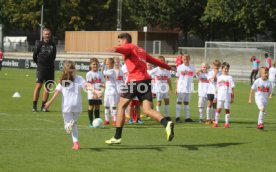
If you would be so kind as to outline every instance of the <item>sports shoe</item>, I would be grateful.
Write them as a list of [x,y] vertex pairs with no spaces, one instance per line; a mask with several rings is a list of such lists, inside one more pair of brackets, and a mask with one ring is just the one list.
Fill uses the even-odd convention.
[[212,124],[212,121],[210,120],[206,120],[205,124]]
[[171,118],[168,116],[164,118],[168,119],[167,120],[167,121],[171,121]]
[[227,125],[225,122],[224,127],[225,128],[229,128],[230,127],[228,123]]
[[257,125],[257,129],[264,129],[264,125],[265,124],[261,123]]
[[137,122],[137,124],[144,124],[144,122],[142,120],[138,119]]
[[203,123],[205,121],[203,119],[199,119],[199,123]]
[[213,123],[213,126],[211,127],[216,128],[218,127],[218,124],[217,123]]
[[90,122],[88,127],[90,128],[94,128],[92,124],[91,125]]
[[37,108],[33,108],[32,111],[33,112],[38,112]]
[[104,120],[103,125],[109,125],[110,124],[109,121],[105,121]]
[[44,112],[50,112],[48,109],[42,108],[41,107],[41,111]]
[[79,150],[80,148],[79,142],[75,142],[73,145],[72,149],[75,150]]
[[185,118],[185,122],[194,122],[191,118],[187,118],[186,120]]
[[167,124],[166,128],[167,140],[168,141],[172,141],[174,137],[174,123],[171,121],[170,120]]
[[116,126],[116,121],[113,121],[112,124],[112,126]]
[[182,122],[180,118],[181,117],[177,117],[176,119],[176,123],[181,123]]
[[66,128],[66,132],[69,134],[71,134],[73,127],[75,123],[74,119],[73,121],[72,119],[67,126]]
[[105,143],[110,145],[115,144],[121,144],[122,140],[121,138],[119,139],[117,139],[113,137],[110,139],[105,141]]
[[131,118],[128,120],[129,125],[130,124],[133,124],[133,122]]

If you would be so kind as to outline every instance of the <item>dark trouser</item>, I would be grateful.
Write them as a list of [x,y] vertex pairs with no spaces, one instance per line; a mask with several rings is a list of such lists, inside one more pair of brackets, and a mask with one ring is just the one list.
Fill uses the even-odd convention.
[[258,72],[258,70],[252,70],[250,78],[251,86],[253,83],[253,77],[255,82],[255,80],[256,80]]

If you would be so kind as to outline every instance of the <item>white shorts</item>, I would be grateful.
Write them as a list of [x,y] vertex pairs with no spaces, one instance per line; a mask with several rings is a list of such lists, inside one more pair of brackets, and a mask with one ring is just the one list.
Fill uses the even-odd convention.
[[104,106],[107,107],[116,107],[118,103],[118,96],[114,95],[105,95],[104,98]]
[[198,107],[206,107],[207,105],[207,101],[208,103],[207,97],[200,97],[202,96],[198,97]]
[[177,102],[190,102],[191,97],[191,93],[177,93]]
[[65,130],[72,119],[73,121],[74,119],[75,123],[76,123],[79,117],[81,112],[70,112],[72,113],[67,112],[65,113],[63,113],[64,125]]
[[160,101],[164,99],[169,99],[169,94],[167,93],[163,93],[157,92],[156,95],[156,100],[159,101]]
[[261,109],[265,109],[267,106],[267,101],[264,101],[259,99],[255,99],[256,104],[259,110]]
[[221,109],[224,104],[224,109],[230,109],[230,104],[232,104],[228,101],[221,100],[217,100],[217,108]]

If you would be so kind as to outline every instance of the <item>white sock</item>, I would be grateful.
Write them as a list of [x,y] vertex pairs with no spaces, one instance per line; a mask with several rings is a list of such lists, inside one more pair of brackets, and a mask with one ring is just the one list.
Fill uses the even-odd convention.
[[165,117],[168,117],[169,115],[169,105],[165,105],[164,108],[164,113]]
[[209,107],[207,107],[206,110],[206,119],[209,120],[210,120],[210,112],[211,108]]
[[218,125],[219,117],[220,114],[216,112],[215,119],[215,123],[217,123]]
[[176,104],[176,118],[180,117],[181,104]]
[[216,109],[212,108],[212,119],[215,119],[216,113]]
[[106,107],[105,112],[105,121],[109,121],[109,108],[107,109]]
[[159,112],[160,112],[160,106],[156,106],[156,111]]
[[73,127],[71,135],[72,135],[72,137],[73,143],[78,142],[78,131],[76,123]]
[[264,120],[264,114],[265,116],[264,112],[260,111],[259,111],[258,124],[259,126],[259,124],[263,124]]
[[189,105],[184,105],[185,116],[185,120],[186,119],[190,118],[190,109]]
[[230,114],[225,114],[225,123],[228,124],[229,124]]
[[116,121],[117,111],[117,109],[112,109],[114,108],[111,109],[112,119],[114,121]]
[[203,107],[199,107],[199,119],[203,119],[203,110],[204,108]]

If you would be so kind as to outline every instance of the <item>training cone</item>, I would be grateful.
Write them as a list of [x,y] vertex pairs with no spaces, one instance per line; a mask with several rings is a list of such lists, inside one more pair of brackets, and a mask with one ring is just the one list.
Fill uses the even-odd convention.
[[15,92],[12,97],[15,98],[20,98],[21,96],[19,92]]

